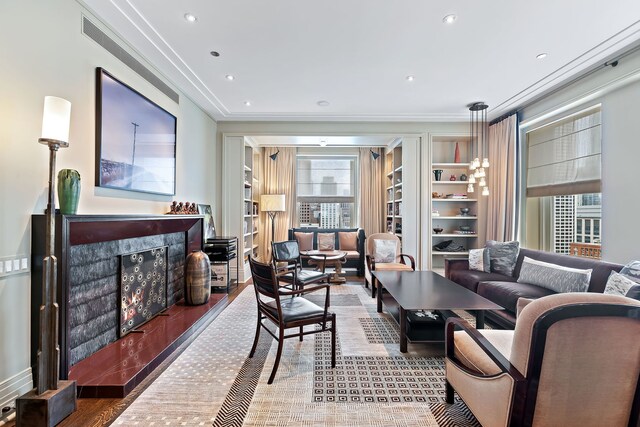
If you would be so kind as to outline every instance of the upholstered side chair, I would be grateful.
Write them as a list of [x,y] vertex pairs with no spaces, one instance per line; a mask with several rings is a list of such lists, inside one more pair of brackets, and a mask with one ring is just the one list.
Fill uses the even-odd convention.
[[[370,272],[377,270],[392,271],[415,271],[415,259],[410,255],[401,253],[401,241],[396,235],[388,233],[377,233],[369,236],[366,241],[365,250],[365,287],[371,286],[371,297],[375,298],[378,285]],[[376,256],[376,248],[379,241],[391,242],[395,243],[395,256],[389,260],[382,260]]]
[[[262,327],[279,342],[274,365],[267,384],[273,383],[279,365],[285,338],[298,337],[301,342],[304,335],[312,334],[330,331],[332,352],[331,367],[335,368],[336,348],[336,314],[328,311],[330,288],[328,284],[318,285],[304,289],[290,291],[284,290],[280,287],[273,267],[269,264],[260,263],[249,256],[249,261],[257,303],[258,316],[254,342],[248,357],[252,358],[255,352]],[[292,298],[296,296],[302,296],[306,294],[323,290],[326,292],[324,307],[319,306],[302,297]],[[268,320],[277,326],[277,336],[262,321]],[[298,333],[285,334],[286,329],[299,328]],[[304,330],[304,326],[319,324],[320,328],[316,328]]]
[[460,318],[449,318],[446,324],[446,401],[453,404],[454,390],[466,404],[484,427],[505,426],[565,426],[587,427],[594,426],[623,427],[639,425],[640,399],[640,302],[626,297],[593,293],[565,293],[543,297],[524,306],[518,316],[514,330],[476,330]]

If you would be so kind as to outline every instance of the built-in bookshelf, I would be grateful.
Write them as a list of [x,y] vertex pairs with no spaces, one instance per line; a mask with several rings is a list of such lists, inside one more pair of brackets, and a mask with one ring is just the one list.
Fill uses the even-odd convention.
[[386,231],[396,235],[402,239],[403,221],[403,204],[402,200],[403,188],[402,144],[397,144],[395,147],[388,149],[385,155],[385,172],[386,194]]

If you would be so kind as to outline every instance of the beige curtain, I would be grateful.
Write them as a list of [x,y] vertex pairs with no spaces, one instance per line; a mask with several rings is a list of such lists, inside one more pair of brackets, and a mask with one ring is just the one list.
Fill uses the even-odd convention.
[[490,191],[488,198],[486,236],[487,240],[509,241],[515,238],[516,183],[516,157],[517,125],[517,114],[513,114],[503,120],[489,127],[489,135],[488,150],[490,165],[488,176],[488,184]]
[[[282,241],[287,240],[288,230],[295,223],[296,207],[295,182],[296,160],[296,149],[288,147],[264,147],[262,154],[262,171],[261,194],[285,194],[286,211],[277,213],[275,219],[275,241]],[[259,245],[259,257],[266,262],[271,260],[271,221],[267,213],[261,211],[260,215],[261,227],[261,237]],[[269,157],[279,151],[276,161]]]
[[[358,194],[359,204],[359,221],[360,227],[364,229],[366,237],[375,233],[381,233],[385,231],[385,204],[384,173],[384,156],[383,149],[379,148],[367,148],[359,148],[359,189]],[[371,150],[381,155],[376,160],[372,159]]]

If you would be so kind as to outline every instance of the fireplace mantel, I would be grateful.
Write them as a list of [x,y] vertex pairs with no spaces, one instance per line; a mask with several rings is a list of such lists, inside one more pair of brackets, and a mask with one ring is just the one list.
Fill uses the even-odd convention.
[[[101,337],[80,337],[81,333],[71,328],[70,322],[86,321],[85,317],[95,321],[85,307],[77,308],[78,302],[94,298],[94,306],[100,306],[100,302],[106,300],[116,308],[113,317],[117,316],[118,300],[111,301],[111,290],[118,285],[113,277],[113,264],[117,265],[117,257],[131,251],[130,249],[161,241],[170,246],[173,252],[169,274],[173,271],[172,284],[172,294],[168,296],[168,306],[175,304],[181,298],[184,281],[181,270],[186,256],[190,251],[202,249],[203,217],[199,215],[56,215],[56,242],[55,255],[58,260],[57,301],[60,307],[59,332],[60,356],[60,377],[66,380],[72,364],[114,341],[117,337],[106,330]],[[31,335],[31,364],[35,367],[38,344],[39,312],[42,295],[42,265],[45,252],[46,215],[32,215]],[[93,280],[91,275],[109,268],[108,276]],[[112,321],[110,313],[101,313],[101,317],[108,323]],[[108,287],[101,293],[92,288],[92,284]],[[84,332],[92,332],[88,321]],[[93,258],[98,260],[95,266],[90,263]],[[98,292],[100,300],[92,294]],[[86,298],[79,294],[87,292]],[[74,283],[84,281],[80,286]],[[87,344],[81,339],[88,339]]]

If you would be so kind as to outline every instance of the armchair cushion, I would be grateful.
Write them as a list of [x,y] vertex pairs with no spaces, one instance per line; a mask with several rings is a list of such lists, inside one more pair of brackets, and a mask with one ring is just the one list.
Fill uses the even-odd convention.
[[313,250],[313,232],[294,232],[294,236],[298,243],[300,251],[309,251]]
[[335,250],[335,233],[322,233],[318,232],[318,250]]
[[392,263],[396,261],[397,257],[397,242],[393,240],[374,239],[374,250],[373,257],[376,263]]
[[[468,334],[463,331],[456,331],[454,334],[454,354],[457,359],[468,368],[484,375],[494,375],[500,373],[500,369],[491,359],[476,343]],[[478,330],[505,358],[509,359],[510,355],[513,338],[513,331],[509,330]]]
[[389,263],[378,263],[376,262],[375,266],[375,270],[378,271],[413,271],[410,265],[405,264],[401,263],[397,263],[393,262]]
[[338,232],[339,244],[339,249],[343,251],[357,251],[357,232],[353,231],[354,232]]
[[[296,272],[296,276],[297,284],[305,286],[304,285],[319,281],[328,276],[327,274],[317,271],[303,269]],[[279,280],[289,283],[293,283],[293,272],[289,272],[278,276]]]
[[[281,306],[284,324],[285,323],[316,317],[324,316],[324,309],[302,297],[297,297],[295,298],[281,299]],[[278,315],[276,301],[272,301],[265,304],[267,309],[276,319]]]
[[479,282],[477,290],[478,294],[500,305],[514,314],[517,312],[517,307],[518,299],[522,297],[529,298],[539,298],[545,296],[554,294],[555,292],[551,290],[534,285],[522,283],[515,284],[511,282],[491,281],[487,282]]

